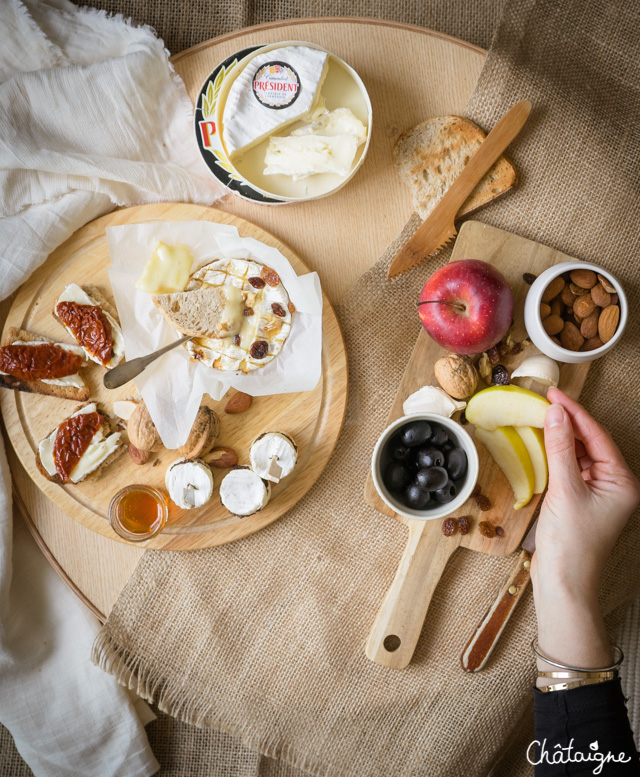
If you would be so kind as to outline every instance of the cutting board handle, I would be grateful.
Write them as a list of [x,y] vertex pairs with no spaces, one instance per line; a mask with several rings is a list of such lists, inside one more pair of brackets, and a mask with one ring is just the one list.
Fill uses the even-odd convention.
[[371,661],[390,668],[403,669],[410,663],[418,641],[434,591],[448,560],[460,543],[459,535],[443,537],[440,520],[409,521],[409,538],[394,580],[376,617],[366,645],[365,653]]

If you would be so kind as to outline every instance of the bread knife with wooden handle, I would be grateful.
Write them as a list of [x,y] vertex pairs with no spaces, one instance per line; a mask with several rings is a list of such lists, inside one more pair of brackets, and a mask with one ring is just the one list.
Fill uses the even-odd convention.
[[498,121],[432,212],[406,244],[402,247],[390,264],[387,273],[388,280],[416,266],[428,256],[437,252],[457,234],[454,221],[459,209],[481,179],[497,160],[523,127],[531,111],[531,103],[527,99],[517,103]]
[[537,524],[536,519],[527,534],[522,544],[522,548],[512,573],[465,648],[461,657],[462,668],[467,672],[478,672],[484,667],[513,612],[517,603],[521,599],[530,579],[530,567],[532,554],[535,549],[535,535]]

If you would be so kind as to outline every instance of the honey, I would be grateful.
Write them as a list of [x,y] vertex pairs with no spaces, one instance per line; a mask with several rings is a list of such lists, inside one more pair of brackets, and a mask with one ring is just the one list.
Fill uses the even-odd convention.
[[157,489],[143,485],[132,485],[123,489],[112,499],[109,509],[109,517],[110,523],[115,532],[125,539],[132,541],[139,541],[148,539],[159,533],[165,527],[168,512],[166,497]]

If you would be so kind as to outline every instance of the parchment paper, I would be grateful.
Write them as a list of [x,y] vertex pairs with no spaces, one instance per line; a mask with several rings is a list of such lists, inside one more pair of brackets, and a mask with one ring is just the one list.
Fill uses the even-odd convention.
[[290,334],[278,356],[266,366],[248,374],[218,371],[191,361],[185,348],[179,346],[153,363],[134,382],[144,399],[164,445],[172,450],[185,442],[203,396],[207,392],[214,400],[221,399],[231,386],[253,396],[313,390],[321,375],[322,325],[322,293],[317,273],[311,273],[298,277],[287,259],[276,249],[251,238],[241,238],[235,227],[208,222],[156,222],[110,227],[106,229],[111,265],[109,274],[124,336],[126,356],[130,359],[145,355],[171,342],[180,336],[165,320],[153,303],[152,295],[136,290],[135,284],[146,262],[160,240],[168,244],[183,243],[189,247],[194,258],[191,273],[218,258],[249,258],[273,268],[279,275],[296,309]]

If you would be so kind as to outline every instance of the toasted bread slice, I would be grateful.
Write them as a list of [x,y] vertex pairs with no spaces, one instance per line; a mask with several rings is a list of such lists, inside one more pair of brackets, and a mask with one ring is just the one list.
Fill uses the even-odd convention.
[[[98,306],[114,320],[110,324],[115,324],[117,328],[119,342],[122,338],[122,332],[117,310],[102,293],[99,288],[91,284],[86,284],[79,287],[88,297],[91,303]],[[125,356],[123,348],[122,351],[117,357],[114,350],[111,361],[108,365],[102,365],[113,369]],[[57,307],[59,300],[57,297],[52,312],[54,317],[65,329],[71,336],[75,338],[73,334],[60,319],[57,314]],[[84,349],[88,359],[92,361],[96,361],[86,349]],[[114,349],[116,346],[116,341],[114,336]]]
[[[59,385],[46,383],[41,380],[28,381],[8,375],[0,374],[0,386],[20,391],[35,393],[83,402],[90,397],[90,388],[82,378],[84,384],[82,388],[68,385]],[[5,346],[17,341],[28,342],[41,341],[55,343],[55,341],[43,336],[34,334],[21,329],[9,327],[1,345]]]
[[[125,447],[121,439],[117,446],[105,460],[94,470],[78,481],[78,483],[90,480],[96,480],[100,478],[104,470],[124,452]],[[39,448],[36,452],[36,465],[41,474],[50,481],[63,485],[62,481],[58,473],[51,475],[44,466],[40,457]],[[106,438],[111,434],[110,418],[95,406],[102,420],[101,430]],[[84,403],[75,408],[75,410],[58,424],[47,434],[41,439],[45,440],[56,431],[61,424],[84,407],[90,403]],[[68,484],[77,485],[69,481]]]
[[215,338],[220,336],[220,327],[227,303],[225,293],[221,287],[204,286],[195,290],[157,295],[153,296],[153,301],[169,324],[184,335]]
[[[397,140],[394,149],[394,157],[402,181],[408,185],[412,193],[414,208],[423,220],[430,214],[483,141],[485,134],[480,128],[468,119],[454,116],[446,116],[427,120],[404,133]],[[483,177],[459,210],[456,220],[468,215],[509,191],[518,183],[518,172],[512,163],[502,156]]]

